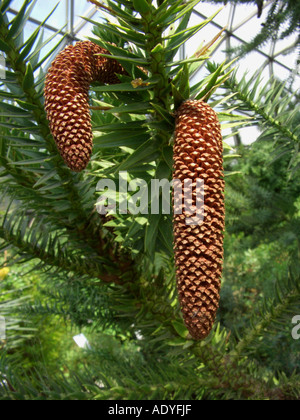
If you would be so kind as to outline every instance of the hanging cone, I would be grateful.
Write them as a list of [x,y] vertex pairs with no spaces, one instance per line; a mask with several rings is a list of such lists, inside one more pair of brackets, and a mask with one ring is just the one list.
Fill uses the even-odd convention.
[[45,107],[50,126],[51,131],[60,153],[64,160],[71,170],[78,172],[83,170],[89,162],[92,151],[92,132],[88,93],[91,82],[98,81],[102,83],[115,84],[120,82],[116,74],[125,74],[126,72],[123,68],[116,60],[96,55],[97,54],[109,54],[108,51],[89,41],[84,41],[68,46],[61,52],[58,55],[51,65],[46,77],[44,94],[45,98]]
[[[223,235],[225,219],[224,197],[223,162],[222,152],[223,152],[221,129],[216,114],[209,105],[201,101],[188,100],[181,105],[176,114],[176,128],[174,146],[174,169],[173,180],[180,180],[183,185],[184,179],[191,179],[193,184],[193,192],[196,186],[196,179],[204,180],[204,220],[190,225],[185,223],[190,216],[184,207],[182,214],[174,214],[174,242],[177,283],[180,303],[185,323],[192,337],[197,340],[205,338],[210,332],[214,323],[219,302],[220,281],[222,272],[223,250]],[[178,210],[178,203],[182,201],[174,195],[174,213]],[[192,197],[193,205],[196,206],[196,197],[195,192]]]

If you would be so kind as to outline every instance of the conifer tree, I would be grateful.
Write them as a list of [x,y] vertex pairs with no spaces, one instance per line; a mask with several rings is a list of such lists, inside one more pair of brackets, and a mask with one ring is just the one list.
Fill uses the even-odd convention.
[[[266,19],[262,21],[261,25],[262,27],[261,31],[253,36],[253,41],[238,49],[239,54],[246,54],[254,49],[262,46],[271,40],[281,40],[287,38],[292,34],[295,34],[296,38],[295,48],[299,47],[300,39],[299,33],[300,27],[300,4],[299,0],[288,0],[284,1],[280,0],[275,0],[271,2]],[[252,4],[257,7],[257,18],[262,19],[263,8],[267,5],[267,1],[261,0],[211,0],[211,3],[221,3],[225,4],[230,3],[237,5],[246,4]]]

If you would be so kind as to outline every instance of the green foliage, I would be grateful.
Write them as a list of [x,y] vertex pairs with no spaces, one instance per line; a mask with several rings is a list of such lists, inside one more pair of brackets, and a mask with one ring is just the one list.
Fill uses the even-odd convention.
[[[234,50],[234,53],[239,56],[250,52],[257,48],[261,47],[271,40],[277,39],[281,40],[287,38],[293,33],[297,35],[300,27],[300,17],[299,0],[285,0],[287,1],[274,0],[272,3],[265,21],[263,22],[261,31],[255,36],[251,42],[241,47]],[[229,0],[230,3],[238,5],[241,4],[247,4],[251,3],[257,6],[258,12],[258,18],[260,18],[263,10],[263,7],[267,2],[263,0]],[[229,1],[220,0],[211,0],[212,3],[227,3]],[[299,47],[299,37],[297,38],[295,47]]]
[[[213,64],[209,60],[209,54],[217,45],[211,41],[187,60],[175,61],[180,46],[212,20],[214,16],[191,28],[189,24],[192,9],[200,1],[126,1],[108,0],[104,8],[115,18],[104,23],[95,21],[92,40],[107,49],[126,69],[129,75],[120,77],[120,84],[112,86],[93,85],[91,89],[91,106],[94,141],[93,155],[87,170],[79,174],[72,173],[63,163],[50,133],[43,105],[44,62],[65,44],[63,39],[47,52],[43,49],[52,39],[43,41],[43,25],[25,41],[23,31],[35,1],[27,0],[11,22],[7,13],[10,1],[1,1],[0,26],[0,47],[7,58],[7,79],[2,81],[0,96],[0,180],[1,198],[0,251],[5,253],[5,267],[11,270],[0,282],[0,313],[16,318],[11,338],[16,346],[6,347],[0,358],[0,399],[87,399],[296,399],[300,397],[299,376],[299,353],[296,342],[291,339],[291,317],[299,312],[299,184],[298,180],[299,106],[292,95],[286,96],[285,86],[273,81],[265,87],[256,79],[237,81],[230,63]],[[119,184],[119,171],[127,171],[127,181],[139,178],[149,187],[153,179],[172,179],[172,139],[174,128],[174,115],[178,106],[191,96],[204,99],[217,109],[223,129],[258,125],[261,130],[260,138],[252,147],[233,150],[224,142],[226,178],[226,198],[227,220],[224,274],[220,312],[212,334],[200,344],[191,340],[181,319],[176,290],[172,241],[172,216],[167,214],[134,213],[99,215],[96,210],[98,181],[109,178]],[[77,349],[71,339],[76,333],[85,333],[92,349]],[[207,75],[196,86],[190,86],[189,79],[201,65]],[[117,206],[125,199],[137,195],[132,191],[117,197]],[[147,211],[152,206],[149,196]]]

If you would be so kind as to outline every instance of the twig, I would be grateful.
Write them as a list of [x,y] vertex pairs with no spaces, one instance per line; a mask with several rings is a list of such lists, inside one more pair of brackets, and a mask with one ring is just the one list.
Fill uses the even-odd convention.
[[104,5],[96,0],[87,0],[91,3],[98,7],[107,11],[112,14],[115,14],[115,12],[110,8]]
[[111,107],[99,106],[90,106],[90,109],[95,110],[107,110],[111,109]]
[[195,57],[197,57],[197,58],[205,54],[212,45],[219,39],[222,34],[226,29],[226,27],[224,27],[214,38],[205,45],[200,50],[195,53]]

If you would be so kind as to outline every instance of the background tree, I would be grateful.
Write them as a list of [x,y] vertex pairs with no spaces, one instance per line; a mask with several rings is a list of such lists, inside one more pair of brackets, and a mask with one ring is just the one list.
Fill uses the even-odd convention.
[[[266,20],[262,22],[262,28],[259,34],[254,36],[252,42],[248,43],[237,50],[237,54],[246,54],[254,49],[262,46],[266,43],[271,40],[284,39],[295,33],[297,37],[295,48],[299,47],[300,39],[299,33],[300,25],[300,13],[299,8],[300,4],[299,0],[289,0],[285,1],[279,0],[273,0],[269,9]],[[257,6],[258,12],[257,16],[261,19],[263,9],[267,2],[263,0],[211,0],[211,3],[221,3],[225,4],[230,3],[238,5],[241,4],[248,4],[252,3]]]

